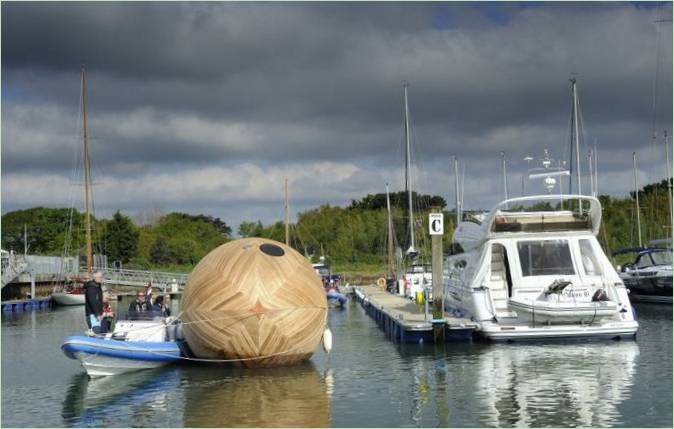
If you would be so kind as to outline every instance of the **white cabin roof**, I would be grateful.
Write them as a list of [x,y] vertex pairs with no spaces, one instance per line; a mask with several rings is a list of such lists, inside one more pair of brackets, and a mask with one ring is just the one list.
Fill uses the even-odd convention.
[[[521,197],[505,200],[496,205],[483,219],[482,223],[470,222],[461,222],[455,231],[453,241],[460,244],[466,252],[479,246],[487,239],[504,234],[521,233],[538,233],[547,234],[555,232],[576,231],[591,231],[594,235],[598,234],[601,222],[601,205],[598,199],[590,196],[576,195],[540,195],[534,196]],[[576,202],[580,199],[583,210],[582,214],[569,210],[525,210],[524,206],[533,203],[546,203],[550,206],[567,201]]]

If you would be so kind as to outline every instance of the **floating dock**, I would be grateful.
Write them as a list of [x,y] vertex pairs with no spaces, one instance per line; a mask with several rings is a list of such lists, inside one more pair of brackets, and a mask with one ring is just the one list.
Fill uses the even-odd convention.
[[391,340],[403,343],[434,343],[434,324],[442,324],[444,332],[444,341],[468,341],[472,340],[473,333],[477,327],[476,323],[468,319],[451,317],[446,317],[440,320],[432,320],[430,315],[426,318],[424,312],[424,307],[418,305],[404,297],[392,294],[376,286],[352,286],[353,293],[368,315],[374,319]]
[[2,301],[2,311],[5,312],[31,311],[50,308],[52,303],[51,296],[46,298],[41,298],[20,300]]

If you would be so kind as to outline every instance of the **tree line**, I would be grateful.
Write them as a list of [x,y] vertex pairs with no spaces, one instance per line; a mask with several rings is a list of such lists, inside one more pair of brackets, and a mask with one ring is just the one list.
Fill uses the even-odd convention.
[[[95,253],[107,255],[109,264],[121,265],[128,268],[158,268],[189,269],[211,250],[231,239],[232,230],[225,222],[218,218],[205,215],[194,215],[176,212],[163,215],[153,222],[145,225],[138,225],[128,216],[116,211],[110,219],[93,218],[92,225],[93,249]],[[24,227],[27,232],[27,245],[29,254],[81,256],[85,255],[85,236],[84,215],[75,209],[35,207],[28,209],[9,212],[2,216],[2,245],[4,249],[22,253],[24,249]]]
[[[158,216],[147,224],[139,225],[128,216],[118,211],[109,219],[94,218],[94,248],[96,253],[107,254],[109,264],[119,263],[128,268],[139,268],[188,270],[212,249],[232,239],[232,229],[226,222],[216,217],[175,212]],[[382,272],[385,268],[387,241],[387,215],[385,194],[369,194],[345,207],[333,206],[328,204],[299,213],[297,221],[290,226],[290,245],[315,261],[321,256],[325,256],[329,262],[341,266],[369,265]],[[28,250],[30,254],[60,255],[67,249],[70,255],[84,255],[84,215],[72,209],[36,207],[7,213],[2,216],[2,245],[4,249],[24,252],[24,224],[28,232]],[[636,212],[633,195],[617,198],[603,195],[599,197],[603,208],[603,223],[598,239],[607,252],[637,244]],[[644,186],[639,192],[643,244],[653,239],[668,237],[671,233],[667,181]],[[415,217],[412,222],[416,235],[416,247],[421,253],[421,260],[430,260],[430,240],[427,233],[427,215],[433,206],[441,209],[445,216],[444,249],[449,252],[454,226],[455,212],[444,210],[446,203],[442,197],[414,193]],[[393,193],[391,199],[395,242],[404,252],[409,244],[409,219],[407,215],[407,196],[403,193]],[[238,228],[238,236],[268,238],[283,242],[285,238],[285,225],[281,221],[266,225],[259,221],[243,221]]]

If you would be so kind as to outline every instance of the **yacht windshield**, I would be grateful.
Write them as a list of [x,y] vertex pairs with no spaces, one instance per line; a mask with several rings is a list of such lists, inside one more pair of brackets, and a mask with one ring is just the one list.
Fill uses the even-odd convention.
[[672,265],[672,255],[670,252],[666,251],[662,251],[660,252],[653,252],[652,251],[651,256],[655,265]]
[[535,241],[522,241],[518,242],[518,252],[523,276],[567,275],[575,274],[573,263],[571,257],[568,240],[537,240]]

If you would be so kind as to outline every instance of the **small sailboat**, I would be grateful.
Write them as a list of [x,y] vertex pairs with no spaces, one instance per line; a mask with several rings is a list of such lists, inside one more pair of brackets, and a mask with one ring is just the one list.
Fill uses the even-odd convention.
[[[635,208],[637,219],[637,231],[638,247],[623,248],[614,252],[612,256],[627,255],[633,255],[632,261],[618,266],[619,275],[630,292],[630,299],[634,301],[672,304],[672,282],[673,276],[671,239],[652,240],[645,247],[642,243],[639,198],[639,189],[636,171],[636,153],[633,153],[633,169],[635,196]],[[667,160],[670,157],[666,153]],[[672,190],[668,189],[668,193]]]
[[405,190],[407,194],[409,227],[410,239],[409,246],[405,253],[405,257],[407,261],[407,266],[404,273],[398,283],[398,290],[400,294],[412,299],[421,293],[428,292],[428,296],[432,296],[432,273],[429,264],[424,264],[419,261],[420,251],[416,248],[415,233],[415,226],[413,200],[411,181],[411,158],[410,135],[409,113],[407,84],[405,81],[404,86],[404,95],[405,117],[404,125],[405,131]]
[[[90,171],[90,155],[88,138],[87,119],[87,99],[86,76],[85,67],[81,68],[81,99],[82,113],[83,135],[83,168],[85,187],[85,225],[86,247],[87,272],[90,276],[93,272],[92,228],[91,223],[93,198]],[[85,299],[84,290],[80,286],[85,280],[74,279],[72,283],[68,285],[55,288],[52,294],[52,298],[57,305],[84,305]]]

